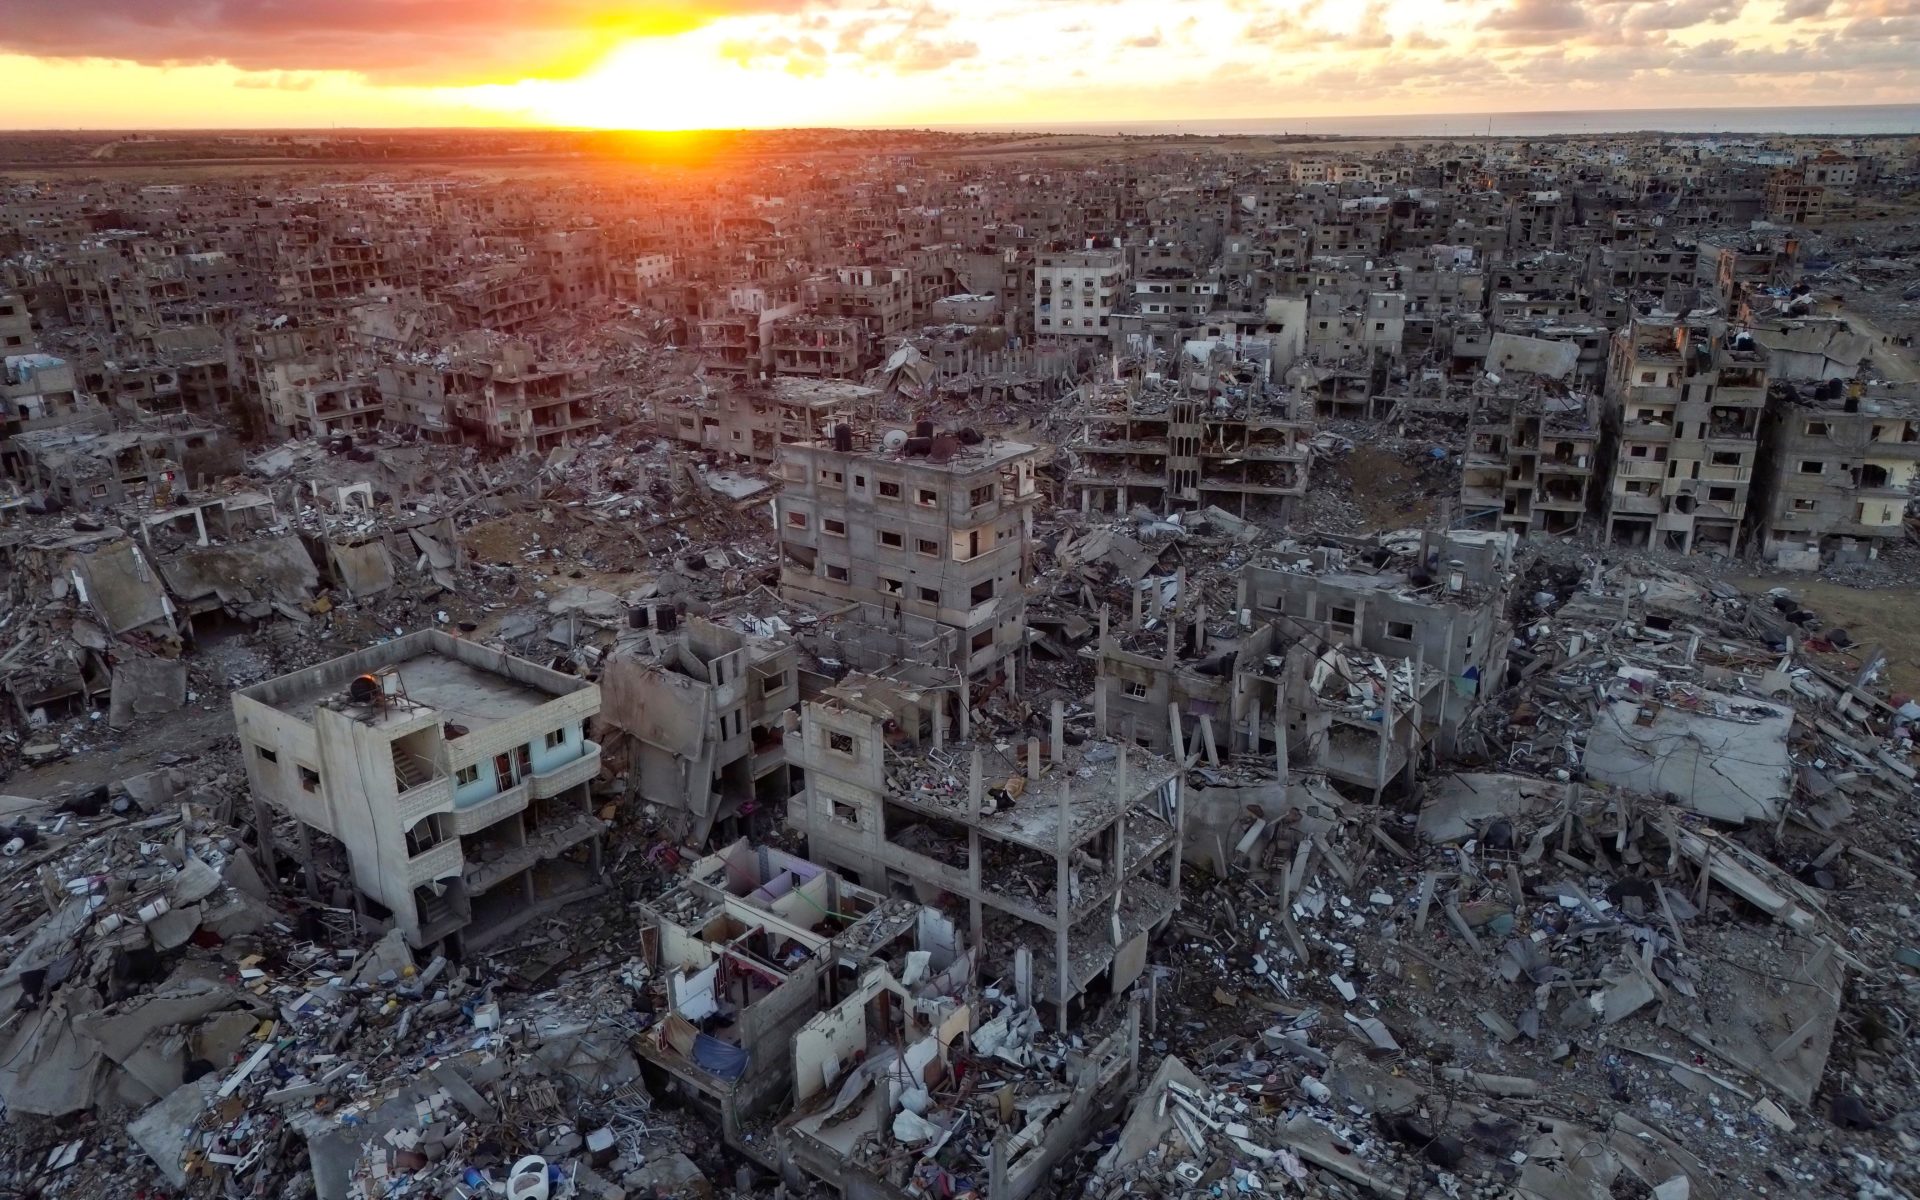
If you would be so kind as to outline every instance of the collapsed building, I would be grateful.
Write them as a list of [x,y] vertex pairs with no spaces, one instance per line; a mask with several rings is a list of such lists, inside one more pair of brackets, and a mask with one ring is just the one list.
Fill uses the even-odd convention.
[[7,878],[2,1184],[30,1194],[409,1196],[942,1196],[1699,1197],[1904,1194],[1914,1183],[1914,732],[1911,656],[1879,609],[1746,578],[1776,568],[1882,583],[1912,568],[1911,264],[1896,221],[1756,227],[1768,206],[1800,223],[1895,200],[1915,184],[1911,141],[1888,138],[1435,138],[1271,157],[1229,139],[1066,161],[1051,147],[820,131],[718,135],[753,150],[666,172],[581,177],[587,134],[507,189],[424,157],[553,150],[539,132],[205,138],[220,149],[411,158],[405,168],[144,184],[132,174],[0,188],[1,663]]

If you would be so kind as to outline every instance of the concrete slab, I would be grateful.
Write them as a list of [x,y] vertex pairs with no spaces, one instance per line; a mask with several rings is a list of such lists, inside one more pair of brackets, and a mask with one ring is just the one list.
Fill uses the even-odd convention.
[[1696,707],[1688,708],[1630,698],[1615,700],[1597,712],[1582,762],[1592,780],[1651,796],[1666,798],[1712,819],[1732,823],[1777,821],[1792,789],[1787,740],[1794,716],[1788,707],[1717,692],[1700,691]]

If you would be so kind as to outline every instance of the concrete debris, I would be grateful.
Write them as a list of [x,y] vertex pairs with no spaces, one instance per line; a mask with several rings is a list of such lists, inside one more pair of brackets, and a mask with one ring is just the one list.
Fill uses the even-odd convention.
[[[21,135],[0,193],[0,714],[0,1191],[43,1197],[601,1200],[704,1198],[1617,1200],[1920,1195],[1920,689],[1910,617],[1920,576],[1919,244],[1913,139],[1848,136],[1266,140],[734,131],[671,170],[597,168],[617,139],[588,133],[360,131],[282,137]],[[177,172],[207,156],[298,155],[296,174]],[[550,166],[485,180],[469,158]]]

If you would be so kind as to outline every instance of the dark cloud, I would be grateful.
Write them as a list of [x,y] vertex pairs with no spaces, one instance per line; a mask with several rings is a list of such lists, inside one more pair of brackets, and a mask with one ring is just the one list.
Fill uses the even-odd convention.
[[382,81],[472,82],[571,72],[626,37],[683,32],[723,16],[745,13],[797,13],[817,0],[670,0],[622,4],[601,0],[5,0],[0,5],[0,50],[42,57],[123,59],[146,64],[226,62],[249,71],[354,69]]
[[1832,4],[1832,0],[1788,0],[1775,19],[1776,23],[1789,23],[1802,20],[1816,19],[1826,15]]
[[1507,6],[1486,15],[1478,25],[1483,29],[1507,32],[1549,32],[1560,33],[1584,28],[1588,23],[1587,7],[1581,0],[1513,0]]
[[1624,28],[1642,30],[1673,30],[1690,28],[1703,23],[1723,23],[1737,18],[1743,9],[1745,0],[1667,0],[1663,2],[1633,5],[1626,13],[1621,23]]

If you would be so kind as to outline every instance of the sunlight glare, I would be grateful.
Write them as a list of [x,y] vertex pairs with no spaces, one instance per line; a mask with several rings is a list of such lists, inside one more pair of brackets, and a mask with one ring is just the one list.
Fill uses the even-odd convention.
[[805,124],[852,116],[843,87],[829,76],[799,77],[770,62],[743,64],[722,54],[727,32],[716,26],[673,37],[633,39],[613,50],[599,64],[576,79],[535,80],[463,90],[463,99],[543,124],[567,127],[672,131]]

